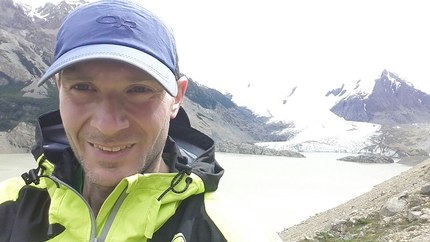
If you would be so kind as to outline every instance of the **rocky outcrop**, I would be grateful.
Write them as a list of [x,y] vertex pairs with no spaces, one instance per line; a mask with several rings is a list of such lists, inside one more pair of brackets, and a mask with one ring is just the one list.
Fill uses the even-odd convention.
[[351,96],[345,99],[338,103],[330,109],[332,112],[339,116],[344,118],[345,120],[363,122],[367,122],[370,120],[369,115],[366,111],[365,108],[366,104],[365,103],[365,98],[364,100],[362,96],[356,95],[358,96]]
[[35,137],[34,139],[35,132],[35,128],[33,124],[23,122],[18,124],[15,128],[7,132],[0,132],[0,154],[21,153],[28,153],[31,149],[35,143]]
[[35,126],[29,123],[21,122],[14,129],[9,132],[7,136],[10,143],[13,146],[20,148],[28,149],[32,147],[35,143]]
[[359,241],[363,240],[370,241],[410,241],[421,242],[428,241],[430,224],[430,185],[425,185],[418,192],[411,194],[405,191],[391,198],[378,210],[378,208],[372,208],[359,211],[355,210],[350,213],[345,219],[338,219],[332,222],[328,231],[320,232],[315,238],[309,239],[312,241],[343,241],[354,240]]
[[295,152],[287,150],[277,150],[266,148],[259,146],[247,143],[224,142],[217,142],[215,148],[216,146],[216,151],[221,152],[231,153],[244,154],[260,155],[273,156],[281,156],[290,157],[305,158],[305,156],[297,152]]
[[373,144],[363,148],[360,153],[364,153],[379,154],[397,158],[402,158],[416,156],[429,156],[428,152],[430,149],[430,123],[419,123],[415,124],[385,125],[381,125],[381,129],[371,137],[371,142]]
[[351,156],[343,157],[336,160],[352,162],[365,163],[394,163],[394,160],[391,158],[386,156],[378,155],[360,155],[356,156]]

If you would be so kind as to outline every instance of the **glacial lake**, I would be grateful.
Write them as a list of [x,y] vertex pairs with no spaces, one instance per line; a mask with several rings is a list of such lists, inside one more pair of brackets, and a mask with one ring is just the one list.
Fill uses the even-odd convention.
[[[222,153],[217,153],[216,158],[222,167],[226,170],[219,187],[220,194],[238,207],[248,210],[254,217],[273,229],[280,231],[285,228],[301,222],[314,214],[328,210],[370,190],[376,185],[409,169],[410,166],[395,163],[391,164],[363,164],[340,161],[335,159],[349,155],[337,153],[303,153],[307,158],[295,158],[249,155]],[[0,156],[0,181],[15,176],[19,176],[24,172],[36,166],[31,154],[7,154]]]

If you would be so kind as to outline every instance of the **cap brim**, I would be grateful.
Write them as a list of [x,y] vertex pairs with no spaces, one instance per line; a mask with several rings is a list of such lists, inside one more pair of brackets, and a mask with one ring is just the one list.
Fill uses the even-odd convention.
[[93,60],[113,60],[127,63],[136,67],[146,72],[157,80],[171,96],[176,96],[178,91],[177,89],[176,78],[171,70],[157,59],[146,53],[132,48],[118,45],[106,44],[98,44],[96,45],[91,45],[79,47],[71,50],[64,54],[53,63],[39,81],[38,86],[42,85],[57,73],[70,66],[83,62]]

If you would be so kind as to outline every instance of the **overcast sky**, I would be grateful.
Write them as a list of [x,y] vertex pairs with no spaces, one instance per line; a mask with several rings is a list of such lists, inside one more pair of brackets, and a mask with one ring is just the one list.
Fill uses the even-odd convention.
[[[334,88],[342,83],[362,80],[372,81],[378,77],[385,68],[410,82],[425,92],[430,93],[430,79],[428,75],[430,54],[430,5],[429,1],[364,0],[360,1],[326,0],[276,1],[272,0],[258,1],[220,0],[216,1],[180,0],[140,0],[142,4],[158,15],[173,28],[177,41],[181,70],[198,82],[225,92],[238,93],[249,85],[261,90],[262,94],[284,95],[289,93],[292,86],[305,84],[316,90]],[[20,0],[35,5],[37,0]]]

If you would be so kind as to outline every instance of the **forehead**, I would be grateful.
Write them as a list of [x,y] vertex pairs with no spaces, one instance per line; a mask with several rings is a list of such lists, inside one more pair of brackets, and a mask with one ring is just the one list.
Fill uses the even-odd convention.
[[119,76],[137,81],[144,80],[151,80],[155,81],[155,78],[154,78],[146,72],[136,67],[126,63],[116,61],[106,60],[91,60],[93,61],[82,62],[68,67],[62,70],[62,75],[67,78],[92,79],[99,77],[119,77]]

